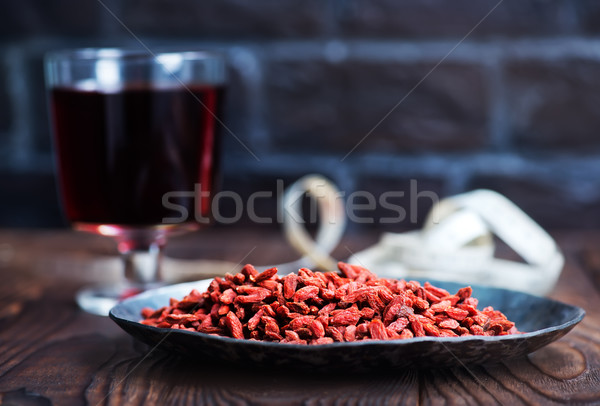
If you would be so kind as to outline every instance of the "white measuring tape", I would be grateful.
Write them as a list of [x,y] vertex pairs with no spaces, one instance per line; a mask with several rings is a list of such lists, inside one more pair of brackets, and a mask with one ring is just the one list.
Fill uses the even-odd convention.
[[[320,175],[307,175],[296,181],[286,189],[282,199],[283,221],[284,234],[288,242],[303,256],[299,259],[288,263],[259,267],[263,269],[276,265],[281,274],[296,272],[302,267],[316,267],[327,270],[337,270],[337,261],[329,255],[336,248],[342,237],[345,229],[346,219],[345,206],[340,192],[335,185]],[[306,222],[302,214],[302,203],[305,195],[314,200],[317,204],[319,225],[314,240],[304,226]]]
[[[379,243],[352,256],[348,262],[365,266],[381,276],[400,278],[427,278],[502,287],[542,295],[549,293],[556,283],[564,264],[564,258],[553,239],[536,223],[508,199],[498,193],[487,190],[477,190],[442,200],[433,207],[422,230],[398,234],[384,233]],[[290,243],[303,257],[297,261],[279,266],[291,272],[302,266],[306,267],[317,266],[323,269],[336,270],[336,260],[329,255],[338,244],[343,234],[346,220],[345,207],[338,189],[326,179],[318,175],[309,175],[300,179],[287,189],[283,198],[285,236]],[[301,213],[302,197],[305,193],[316,200],[319,210],[319,228],[314,241],[306,231]],[[511,261],[495,258],[494,234],[520,255],[524,262]]]
[[[284,217],[283,227],[286,238],[297,251],[306,255],[302,260],[307,260],[324,269],[337,269],[337,261],[329,255],[336,247],[341,239],[345,229],[346,218],[344,202],[339,191],[331,182],[319,175],[308,175],[293,183],[285,192],[283,198]],[[313,240],[303,225],[304,221],[301,214],[302,210],[302,197],[306,194],[317,202],[320,221],[315,240]]]

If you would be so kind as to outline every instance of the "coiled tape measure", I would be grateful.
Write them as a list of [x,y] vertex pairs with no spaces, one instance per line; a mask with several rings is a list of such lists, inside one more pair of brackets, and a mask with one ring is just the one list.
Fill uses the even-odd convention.
[[[403,278],[426,278],[501,287],[542,295],[549,293],[555,285],[564,265],[564,257],[553,239],[543,229],[506,197],[489,190],[477,190],[443,199],[433,207],[426,220],[423,229],[405,233],[384,233],[377,244],[351,256],[346,262],[361,265],[384,277]],[[335,270],[337,261],[329,255],[341,240],[346,224],[345,206],[338,189],[321,175],[307,175],[288,187],[283,197],[284,232],[288,241],[303,257],[291,263],[278,265],[282,273],[295,271],[300,267],[317,267],[328,270]],[[319,211],[319,228],[314,241],[303,225],[300,197],[305,194],[316,200]],[[523,258],[523,262],[495,258],[494,235]]]

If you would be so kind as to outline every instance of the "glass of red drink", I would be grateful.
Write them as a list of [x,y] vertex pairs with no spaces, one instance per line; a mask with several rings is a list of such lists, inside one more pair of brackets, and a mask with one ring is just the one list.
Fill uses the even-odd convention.
[[77,299],[83,310],[106,315],[110,307],[126,295],[160,283],[160,265],[161,253],[168,237],[173,234],[198,228],[210,218],[210,199],[214,191],[219,158],[220,103],[225,81],[225,63],[220,55],[208,52],[151,52],[117,49],[83,49],[51,53],[45,58],[46,81],[50,96],[51,115],[62,198],[66,216],[75,229],[114,237],[124,261],[126,282],[119,286],[97,287],[81,291]]

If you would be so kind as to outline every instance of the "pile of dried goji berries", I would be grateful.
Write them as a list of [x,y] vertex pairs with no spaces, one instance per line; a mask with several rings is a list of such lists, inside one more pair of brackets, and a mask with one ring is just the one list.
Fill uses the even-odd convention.
[[472,289],[466,286],[454,294],[426,283],[422,287],[418,282],[380,278],[362,267],[339,262],[340,274],[332,272],[325,273],[302,269],[295,274],[278,277],[276,267],[260,273],[251,265],[246,265],[239,274],[214,279],[206,292],[193,291],[180,301],[171,298],[170,306],[155,310],[147,308],[142,311],[143,324],[165,328],[181,329],[237,338],[300,344],[321,344],[369,339],[386,340],[427,336],[448,337],[475,335],[495,336],[517,333],[514,323],[508,320],[504,314],[490,307],[477,311],[478,299],[471,297]]

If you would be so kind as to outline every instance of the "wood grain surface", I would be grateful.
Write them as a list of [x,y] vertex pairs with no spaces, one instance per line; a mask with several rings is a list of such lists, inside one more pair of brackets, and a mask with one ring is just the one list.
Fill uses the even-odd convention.
[[[351,371],[333,374],[297,372],[290,370],[262,370],[195,359],[181,358],[157,349],[153,351],[121,331],[110,319],[84,313],[77,308],[73,300],[76,290],[93,280],[87,270],[98,257],[113,255],[113,243],[103,238],[66,231],[46,231],[32,232],[0,231],[0,404],[5,405],[369,405],[441,405],[600,404],[600,294],[594,281],[600,270],[600,232],[566,232],[555,234],[568,260],[559,283],[550,297],[583,307],[588,312],[582,323],[562,339],[523,358],[495,364],[441,369],[385,371],[358,374]],[[235,262],[273,263],[294,259],[294,255],[277,234],[250,232],[232,234],[224,229],[194,235],[174,241],[169,254],[180,257],[224,259]],[[374,236],[355,236],[344,241],[338,253],[339,259],[374,242]]]

